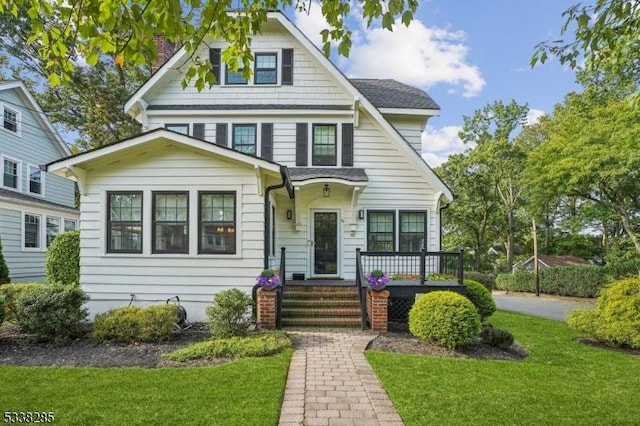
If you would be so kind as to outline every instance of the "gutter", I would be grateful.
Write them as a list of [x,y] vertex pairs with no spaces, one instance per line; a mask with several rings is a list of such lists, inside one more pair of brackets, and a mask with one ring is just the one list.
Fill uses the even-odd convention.
[[286,166],[280,166],[280,174],[282,178],[282,182],[278,184],[267,187],[265,191],[264,200],[264,245],[263,249],[264,255],[263,269],[269,269],[269,251],[271,243],[270,239],[271,233],[270,222],[271,224],[271,204],[269,200],[271,191],[287,187],[286,188],[290,198],[293,198],[294,194],[293,190],[293,186]]

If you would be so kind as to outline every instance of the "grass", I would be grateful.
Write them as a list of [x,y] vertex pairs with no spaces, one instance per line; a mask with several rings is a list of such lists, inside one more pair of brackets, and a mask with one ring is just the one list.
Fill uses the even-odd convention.
[[6,411],[54,411],[56,424],[75,425],[102,425],[121,424],[131,425],[164,424],[197,425],[271,425],[277,424],[287,373],[292,351],[288,350],[283,353],[269,358],[248,358],[213,367],[144,369],[138,368],[114,368],[108,369],[86,368],[26,367],[0,366],[0,407],[2,414]]
[[562,322],[512,313],[498,312],[489,319],[495,326],[510,330],[519,342],[530,350],[530,357],[523,361],[496,361],[441,358],[368,351],[366,356],[403,419],[407,425],[457,425],[461,424],[472,425],[600,425],[604,424],[631,425],[640,423],[640,405],[638,401],[640,358],[626,354],[588,346],[572,341],[577,335]]

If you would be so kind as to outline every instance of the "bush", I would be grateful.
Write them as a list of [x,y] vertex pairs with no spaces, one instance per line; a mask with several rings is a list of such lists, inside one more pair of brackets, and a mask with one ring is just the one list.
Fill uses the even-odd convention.
[[8,284],[0,285],[0,293],[4,298],[4,308],[5,320],[15,322],[17,321],[17,310],[15,302],[22,293],[31,289],[40,289],[44,288],[44,285],[39,283],[17,283],[15,284]]
[[80,268],[79,264],[80,254],[80,231],[76,230],[74,231],[67,231],[57,235],[48,249],[46,257],[46,272],[47,282],[79,283],[80,277]]
[[211,332],[214,337],[220,338],[246,335],[250,322],[250,315],[248,315],[248,308],[252,306],[252,299],[245,293],[238,289],[230,289],[221,292],[215,295],[212,303],[207,307],[206,312],[209,327]]
[[535,292],[533,277],[533,274],[526,272],[515,272],[513,273],[504,273],[496,275],[495,284],[495,289],[504,291],[527,292]]
[[567,321],[570,327],[589,334],[601,341],[618,346],[626,346],[640,350],[640,278],[626,278],[612,283],[601,290],[595,309],[591,310],[584,309],[573,311],[569,316]]
[[95,316],[92,337],[99,342],[110,341],[135,342],[155,342],[167,340],[171,337],[177,317],[178,304],[164,304],[144,308],[138,307],[125,307],[112,310]]
[[455,349],[471,342],[481,329],[481,324],[477,310],[471,301],[462,295],[448,291],[434,291],[419,297],[412,307],[409,313],[409,329],[411,334],[420,338],[434,341],[443,346],[450,349]]
[[271,332],[245,337],[233,337],[210,340],[196,343],[184,348],[179,349],[163,356],[164,358],[182,362],[190,360],[222,358],[238,358],[270,356],[291,348],[291,341],[284,332]]
[[4,295],[0,294],[0,327],[4,321],[5,317],[4,305],[5,299]]
[[465,271],[463,276],[465,281],[468,279],[478,282],[484,286],[487,290],[492,291],[495,287],[495,278],[492,274],[488,274],[480,272],[472,271]]
[[464,284],[467,290],[467,296],[476,308],[480,316],[481,321],[483,321],[490,316],[496,311],[496,305],[491,293],[481,284],[475,281],[468,279],[464,279]]
[[483,342],[493,347],[497,347],[502,349],[506,349],[512,346],[514,339],[513,335],[509,331],[502,329],[498,328],[494,328],[491,324],[484,324],[481,331],[479,336]]
[[3,252],[1,238],[0,240],[0,285],[5,284],[7,284],[11,282],[9,274],[9,270],[4,257]]
[[59,284],[52,284],[40,287],[31,287],[21,292],[15,301],[16,313],[19,328],[22,332],[35,335],[37,340],[46,341],[65,342],[72,338],[77,337],[83,334],[82,322],[87,318],[87,310],[81,306],[90,299],[79,287]]

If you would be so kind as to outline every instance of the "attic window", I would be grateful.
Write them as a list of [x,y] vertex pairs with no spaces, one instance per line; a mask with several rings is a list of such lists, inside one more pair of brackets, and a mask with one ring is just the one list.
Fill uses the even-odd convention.
[[19,134],[19,112],[6,106],[7,105],[2,105],[3,115],[3,128],[8,131]]
[[237,71],[231,71],[227,65],[226,70],[226,84],[231,85],[245,85],[249,82],[247,80],[243,75],[243,68],[239,67]]
[[277,84],[277,53],[257,53],[255,56],[255,68],[254,72],[255,76],[255,84]]

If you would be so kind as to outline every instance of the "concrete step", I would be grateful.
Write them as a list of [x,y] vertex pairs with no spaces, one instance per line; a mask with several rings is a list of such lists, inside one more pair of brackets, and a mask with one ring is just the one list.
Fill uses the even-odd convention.
[[314,309],[302,308],[297,309],[295,308],[283,308],[282,314],[284,318],[309,318],[332,317],[351,317],[360,318],[361,313],[359,307],[355,308],[340,308],[328,307],[326,308],[318,308]]
[[341,327],[356,328],[361,326],[361,321],[359,317],[320,317],[316,318],[282,318],[282,327]]

